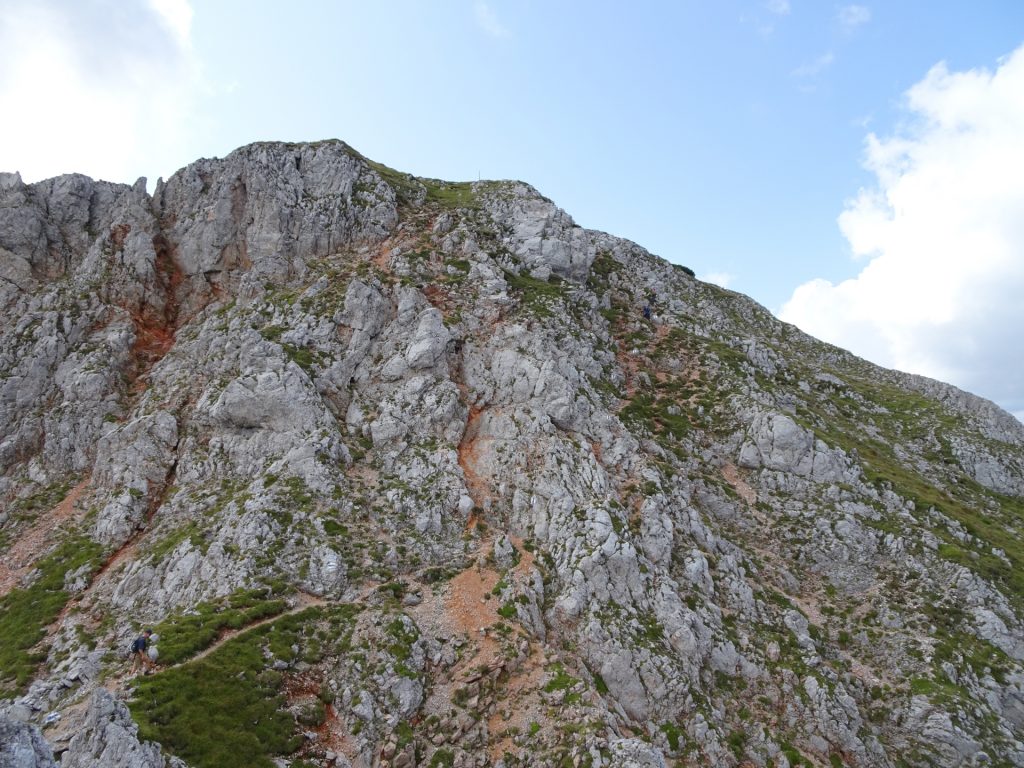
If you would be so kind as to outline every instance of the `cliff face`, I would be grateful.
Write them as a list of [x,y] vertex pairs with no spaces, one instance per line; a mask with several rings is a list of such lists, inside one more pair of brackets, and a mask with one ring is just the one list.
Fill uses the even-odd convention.
[[[882,369],[809,338],[742,296],[708,285],[627,241],[583,228],[528,186],[512,182],[448,183],[413,178],[368,161],[341,142],[310,145],[259,144],[181,170],[154,193],[71,175],[31,185],[0,174],[0,662],[2,727],[19,736],[21,766],[48,764],[35,729],[50,714],[43,734],[66,766],[303,766],[1024,765],[1024,427],[993,404],[943,384]],[[124,651],[142,624],[158,629],[161,670],[129,680]]]

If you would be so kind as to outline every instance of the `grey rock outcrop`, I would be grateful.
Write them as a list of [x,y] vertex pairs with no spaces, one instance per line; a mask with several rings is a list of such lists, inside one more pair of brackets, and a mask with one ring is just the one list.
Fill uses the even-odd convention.
[[188,768],[181,760],[164,758],[158,743],[140,742],[138,738],[138,727],[134,722],[127,707],[103,689],[98,689],[92,696],[81,731],[71,739],[67,751],[63,754],[60,765],[69,768]]
[[52,750],[36,727],[11,719],[4,715],[0,715],[0,766],[7,768],[55,768]]
[[658,750],[638,739],[621,739],[611,742],[610,749],[612,764],[624,768],[666,768],[666,763],[664,757]]
[[848,466],[848,462],[841,452],[832,450],[822,441],[815,438],[812,432],[799,426],[792,418],[784,414],[761,413],[751,423],[749,434],[739,452],[738,463],[740,467],[751,469],[763,466],[769,469],[781,470],[820,482],[840,482],[856,478]]

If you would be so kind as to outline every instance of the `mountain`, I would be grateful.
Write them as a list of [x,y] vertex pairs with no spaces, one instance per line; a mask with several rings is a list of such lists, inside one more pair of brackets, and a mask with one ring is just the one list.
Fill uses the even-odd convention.
[[[408,766],[1024,766],[1024,426],[990,402],[936,381],[882,369],[805,335],[742,295],[718,288],[622,239],[584,228],[525,183],[452,183],[412,177],[368,160],[340,141],[313,144],[259,143],[186,167],[147,195],[144,179],[129,187],[71,175],[27,185],[15,174],[0,174],[0,765],[81,767]],[[126,652],[143,626],[156,630],[157,673],[132,677]]]

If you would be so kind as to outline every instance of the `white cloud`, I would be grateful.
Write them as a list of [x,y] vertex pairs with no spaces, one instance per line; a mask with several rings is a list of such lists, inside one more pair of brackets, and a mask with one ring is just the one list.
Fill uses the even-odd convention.
[[477,22],[481,29],[489,35],[496,38],[507,38],[511,37],[511,32],[502,24],[493,8],[487,3],[480,0],[475,4],[474,10]]
[[191,47],[191,27],[193,12],[188,0],[149,0],[150,7],[156,12],[163,22],[175,35],[182,46]]
[[713,272],[699,277],[702,281],[714,284],[724,288],[728,288],[735,278],[733,274],[726,272]]
[[782,16],[790,14],[791,8],[789,0],[767,0],[765,6],[771,13]]
[[810,78],[819,74],[831,66],[835,58],[833,52],[827,52],[811,62],[802,65],[791,72],[793,76],[801,78]]
[[871,18],[871,10],[865,6],[859,5],[848,5],[840,8],[838,12],[838,19],[840,23],[846,30],[851,31],[869,22]]
[[115,4],[100,0],[9,0],[0,19],[0,103],[5,104],[5,119],[0,122],[0,170],[20,171],[27,182],[76,171],[115,181],[131,182],[140,175],[171,172],[187,159],[184,147],[196,97],[202,86],[190,41],[192,9],[187,0],[129,0]]
[[779,315],[813,334],[881,364],[938,378],[991,398],[1014,412],[1024,408],[1024,159],[1024,45],[1001,62],[995,73],[982,69],[956,73],[939,64],[905,94],[907,123],[896,135],[880,138],[872,133],[866,139],[865,167],[876,176],[876,187],[860,190],[839,217],[839,225],[855,256],[868,260],[859,275],[835,285],[820,278],[799,286]]

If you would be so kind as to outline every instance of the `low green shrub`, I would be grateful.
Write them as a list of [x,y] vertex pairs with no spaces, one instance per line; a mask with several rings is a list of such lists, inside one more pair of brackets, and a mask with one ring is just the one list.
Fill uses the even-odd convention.
[[336,641],[331,645],[319,648],[317,660],[300,651],[304,661],[316,661],[325,656],[347,653],[357,607],[348,605],[324,610],[316,607],[255,627],[236,636],[205,657],[140,679],[129,708],[140,727],[139,738],[155,741],[196,768],[274,768],[273,755],[291,755],[303,744],[295,718],[284,708],[283,688],[286,674],[269,668],[273,658],[291,662],[296,655],[292,647],[308,647],[317,633],[326,630]]
[[35,649],[46,636],[46,628],[56,620],[71,596],[64,588],[66,574],[87,566],[90,575],[100,566],[102,549],[100,545],[82,536],[74,536],[63,543],[52,553],[35,564],[40,576],[29,586],[13,590],[0,600],[0,697],[14,696],[25,687],[47,655],[45,651]]
[[240,628],[260,620],[283,612],[286,606],[283,600],[273,598],[267,589],[239,591],[220,601],[200,603],[193,612],[169,617],[154,628],[159,637],[160,661],[171,666],[186,660],[213,644],[223,631]]

